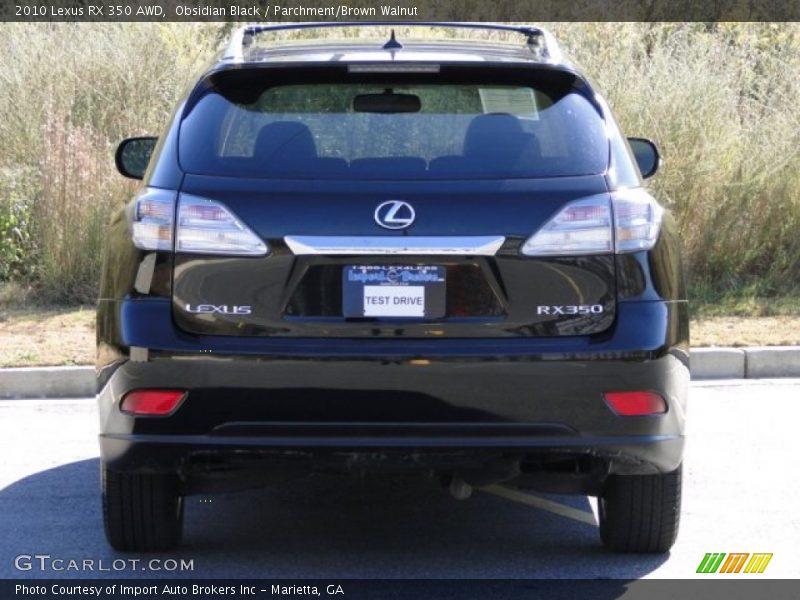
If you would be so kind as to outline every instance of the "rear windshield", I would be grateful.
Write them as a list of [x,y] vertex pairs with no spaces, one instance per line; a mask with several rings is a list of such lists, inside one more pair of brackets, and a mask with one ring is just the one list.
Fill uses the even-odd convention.
[[274,178],[409,179],[534,178],[602,174],[608,166],[608,142],[602,117],[587,99],[570,86],[548,84],[418,83],[384,81],[372,82],[316,83],[248,87],[242,90],[212,87],[197,101],[182,122],[179,139],[180,164],[188,173],[208,175]]

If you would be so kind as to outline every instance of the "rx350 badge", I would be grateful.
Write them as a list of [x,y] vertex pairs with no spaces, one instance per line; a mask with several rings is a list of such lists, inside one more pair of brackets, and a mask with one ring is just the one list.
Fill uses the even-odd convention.
[[541,305],[537,306],[537,316],[548,315],[578,315],[601,314],[605,311],[603,305],[597,304],[592,305]]

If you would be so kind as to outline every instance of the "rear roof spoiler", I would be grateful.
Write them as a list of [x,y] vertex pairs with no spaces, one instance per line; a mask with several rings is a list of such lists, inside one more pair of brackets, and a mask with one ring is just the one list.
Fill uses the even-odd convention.
[[[354,27],[436,27],[440,28],[510,32],[524,36],[526,45],[535,58],[560,63],[562,59],[560,48],[554,37],[547,31],[538,27],[526,25],[512,25],[497,23],[462,22],[408,21],[358,21],[354,22],[322,22],[290,23],[274,25],[248,25],[234,31],[221,60],[235,62],[245,61],[245,51],[251,46],[256,35],[275,32]],[[393,28],[391,37],[385,46],[386,50],[402,48],[402,44],[396,41]]]

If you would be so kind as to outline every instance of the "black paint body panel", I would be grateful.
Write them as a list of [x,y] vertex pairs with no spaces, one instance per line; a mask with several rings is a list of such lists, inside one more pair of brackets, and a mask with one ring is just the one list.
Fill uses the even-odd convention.
[[[177,156],[181,107],[154,154],[144,185],[214,199],[226,205],[270,246],[267,257],[241,258],[140,251],[132,245],[129,222],[131,205],[116,215],[109,230],[97,318],[97,365],[102,457],[115,469],[144,472],[180,472],[188,478],[199,458],[232,467],[245,456],[267,462],[304,453],[310,460],[301,468],[314,468],[333,458],[398,453],[434,470],[447,471],[509,455],[528,461],[572,459],[601,465],[600,474],[667,472],[681,462],[689,371],[688,313],[675,225],[667,211],[654,249],[629,254],[541,258],[523,257],[519,249],[526,239],[571,200],[642,184],[622,139],[612,140],[608,175],[501,181],[349,181],[244,179],[184,174]],[[446,316],[431,322],[344,318],[341,313],[341,268],[351,265],[440,265],[447,268]],[[504,236],[504,245],[492,256],[294,256],[283,238],[302,235],[349,236]],[[142,388],[180,388],[189,392],[176,414],[161,418],[132,417],[118,410],[125,393]],[[603,391],[647,390],[661,393],[668,405],[664,416],[617,417],[603,401]],[[380,229],[371,216],[378,202],[400,198],[415,205],[418,220],[407,231],[394,232]],[[579,316],[538,314],[538,305],[602,305],[601,313]],[[186,304],[247,305],[254,309],[247,315],[189,313]],[[561,491],[585,492],[588,488],[578,485]]]
[[[271,245],[271,253],[262,259],[182,255],[175,257],[174,312],[176,324],[188,332],[215,335],[316,335],[320,326],[328,336],[361,337],[380,335],[412,337],[442,336],[477,337],[517,335],[581,335],[602,332],[613,323],[615,300],[615,262],[612,255],[569,258],[533,258],[520,256],[518,247],[570,200],[607,192],[603,176],[536,180],[417,182],[270,181],[187,176],[182,191],[222,202]],[[383,318],[354,323],[342,317],[340,280],[344,265],[436,265],[448,268],[446,318],[415,325]],[[495,257],[293,256],[282,238],[296,235],[359,236],[503,236],[507,240]],[[401,198],[414,205],[418,216],[412,226],[396,233],[377,226],[372,216],[376,206],[388,198]],[[600,305],[602,313],[578,316],[537,314],[537,306]],[[250,315],[190,314],[185,308],[202,304],[253,307]]]

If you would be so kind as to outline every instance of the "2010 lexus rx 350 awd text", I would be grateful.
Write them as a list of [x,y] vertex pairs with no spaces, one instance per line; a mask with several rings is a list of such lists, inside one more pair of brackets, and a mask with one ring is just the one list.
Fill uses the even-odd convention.
[[110,222],[97,319],[98,394],[104,516],[108,540],[117,550],[165,550],[180,542],[184,496],[210,489],[234,489],[281,473],[326,470],[436,473],[457,497],[494,482],[544,492],[598,496],[600,538],[609,549],[630,552],[666,552],[678,531],[688,372],[688,317],[673,217],[642,186],[660,164],[656,147],[644,138],[623,138],[604,100],[564,57],[550,34],[535,27],[447,23],[454,32],[476,27],[503,31],[520,43],[455,39],[401,39],[385,25],[371,25],[381,40],[275,42],[277,30],[337,26],[323,23],[242,28],[180,103],[162,137],[125,139],[115,157],[121,174],[142,180],[140,190]]

